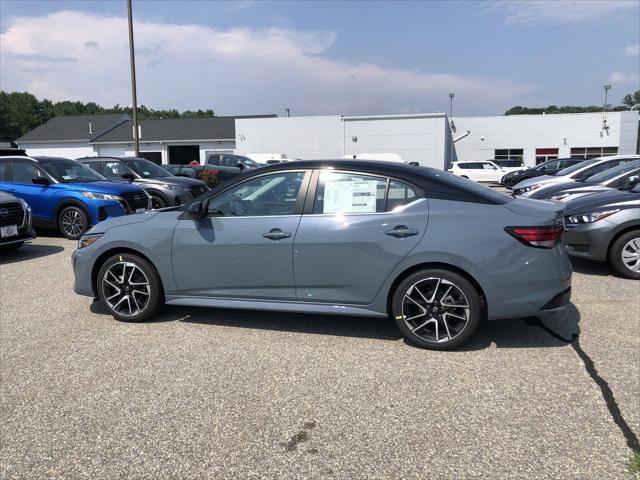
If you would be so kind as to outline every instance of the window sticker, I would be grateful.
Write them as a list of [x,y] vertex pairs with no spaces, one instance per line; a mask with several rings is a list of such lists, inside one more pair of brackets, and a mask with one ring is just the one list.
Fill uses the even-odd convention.
[[376,199],[378,180],[372,179],[353,179],[348,181],[330,180],[326,181],[324,188],[324,200],[323,213],[376,213]]

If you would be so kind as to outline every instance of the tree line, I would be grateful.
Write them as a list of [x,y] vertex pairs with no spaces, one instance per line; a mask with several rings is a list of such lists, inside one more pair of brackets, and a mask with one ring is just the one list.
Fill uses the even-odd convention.
[[[132,108],[128,106],[115,105],[109,108],[100,106],[94,102],[67,101],[53,102],[47,99],[39,100],[32,94],[25,92],[10,92],[0,91],[0,141],[11,142],[38,126],[43,124],[55,116],[70,115],[86,115],[109,114],[115,113],[132,115]],[[158,110],[140,104],[137,110],[139,120],[158,119],[199,118],[216,116],[212,109],[179,111],[175,109]]]
[[[563,106],[551,105],[547,107],[535,108],[519,106],[515,106],[506,111],[504,115],[543,114],[574,113],[599,112],[603,111],[603,106],[569,106],[571,105]],[[621,100],[620,105],[613,107],[611,105],[607,105],[607,111],[625,111],[636,105],[640,105],[640,90],[632,94],[628,94]]]

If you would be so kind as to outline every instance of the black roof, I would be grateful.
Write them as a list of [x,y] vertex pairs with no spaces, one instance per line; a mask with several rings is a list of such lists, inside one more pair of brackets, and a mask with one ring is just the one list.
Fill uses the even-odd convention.
[[[234,116],[199,118],[175,119],[147,120],[140,122],[141,142],[211,140],[235,139],[235,120],[239,118],[271,118],[277,116],[273,114],[268,115]],[[133,141],[133,122],[130,120],[99,136],[94,137],[91,143],[124,143]]]
[[[368,160],[338,159],[336,160],[302,160],[272,164],[258,168],[245,175],[238,175],[230,182],[222,184],[222,189],[232,183],[242,181],[249,176],[299,168],[312,169],[332,168],[338,170],[347,170],[365,174],[369,173],[391,177],[414,185],[424,190],[429,198],[433,198],[467,202],[495,204],[505,204],[513,198],[471,181],[431,167],[409,165],[409,163]],[[218,186],[214,190],[218,190]]]
[[53,118],[44,124],[34,129],[17,139],[15,143],[48,142],[68,142],[72,141],[87,142],[96,137],[105,133],[130,119],[129,115],[117,114],[108,114],[104,115],[59,116]]

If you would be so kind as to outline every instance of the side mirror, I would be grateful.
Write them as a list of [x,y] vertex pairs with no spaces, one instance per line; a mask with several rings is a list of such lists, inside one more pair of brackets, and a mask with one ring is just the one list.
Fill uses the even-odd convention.
[[624,184],[623,189],[626,190],[631,190],[640,183],[640,176],[636,175],[635,175],[628,178],[627,179]]
[[189,205],[187,209],[187,212],[190,217],[195,219],[204,217],[204,210],[202,202],[194,202]]
[[239,162],[237,166],[240,170],[241,170],[245,169],[245,165],[241,162]]
[[133,174],[129,173],[126,173],[121,175],[122,178],[127,180],[132,181],[136,178],[135,177]]
[[51,182],[45,177],[35,177],[33,178],[32,179],[32,183],[37,185],[48,186]]

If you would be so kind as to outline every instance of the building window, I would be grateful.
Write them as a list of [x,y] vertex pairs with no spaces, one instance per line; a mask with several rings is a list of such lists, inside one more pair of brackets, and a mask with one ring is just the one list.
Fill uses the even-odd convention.
[[557,148],[536,148],[536,165],[545,162],[549,160],[558,159],[559,149]]
[[572,158],[594,158],[603,156],[614,155],[618,154],[618,147],[580,147],[578,148],[571,148],[570,154]]
[[499,160],[516,160],[522,162],[523,160],[523,149],[496,149],[494,155],[494,159]]

